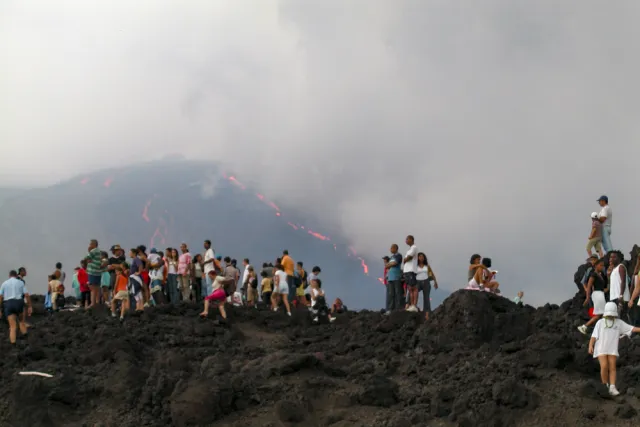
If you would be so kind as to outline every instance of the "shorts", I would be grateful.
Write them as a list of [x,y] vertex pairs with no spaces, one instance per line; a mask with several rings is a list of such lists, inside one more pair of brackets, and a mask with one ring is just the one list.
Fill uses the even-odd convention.
[[600,252],[602,248],[602,238],[600,237],[598,238],[589,239],[586,247],[587,251],[592,250],[590,249],[595,248],[596,251]]
[[605,295],[603,291],[594,291],[591,296],[591,301],[592,299],[594,309],[593,310],[593,315],[600,315],[604,314],[604,311],[606,302]]
[[157,279],[155,279],[151,281],[151,284],[150,289],[151,293],[155,293],[157,291],[162,291],[162,284],[161,280]]
[[143,297],[142,292],[139,292],[134,295],[133,296],[133,297],[137,304],[138,303],[143,301]]
[[288,295],[289,293],[289,287],[287,283],[286,282],[282,283],[282,282],[278,284],[280,285],[276,285],[274,291],[276,293],[283,295]]
[[207,301],[214,301],[218,302],[223,301],[226,299],[226,294],[224,290],[224,289],[219,288],[219,289],[214,290],[211,294],[205,297],[206,302]]
[[129,296],[129,295],[128,291],[124,290],[126,291],[120,291],[115,294],[113,298],[115,300],[119,300],[124,301],[128,300]]
[[101,275],[88,275],[89,283],[90,286],[100,286],[101,284]]
[[6,317],[13,315],[21,315],[24,311],[24,299],[11,299],[4,301],[4,313]]
[[417,286],[416,273],[410,272],[408,272],[403,274],[404,282],[405,280],[406,285],[413,288],[413,287]]
[[250,287],[248,289],[247,297],[247,301],[253,302],[258,300],[258,293],[257,289]]

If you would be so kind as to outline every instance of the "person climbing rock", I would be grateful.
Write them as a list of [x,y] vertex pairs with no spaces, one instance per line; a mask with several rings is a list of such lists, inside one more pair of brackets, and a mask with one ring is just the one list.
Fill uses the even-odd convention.
[[230,287],[234,287],[235,283],[235,278],[226,278],[222,276],[218,276],[215,269],[208,272],[209,277],[212,284],[212,293],[204,298],[204,309],[200,314],[200,318],[205,318],[208,316],[210,304],[216,304],[223,319],[226,321],[227,317],[224,305],[226,300],[230,293]]
[[597,212],[593,212],[591,215],[591,230],[588,238],[588,242],[586,248],[589,257],[593,256],[592,249],[595,249],[600,257],[601,259],[604,255],[602,249],[602,223],[599,221]]
[[588,328],[599,320],[604,313],[606,301],[605,294],[608,290],[605,274],[605,266],[604,259],[600,259],[595,264],[593,271],[591,272],[586,285],[586,298],[584,302],[584,306],[588,305],[589,301],[591,301],[593,305],[593,317],[585,324],[578,327],[578,330],[586,336]]
[[[0,305],[4,305],[4,314],[8,321],[10,332],[10,343],[15,345],[17,338],[17,329],[19,328],[22,335],[27,335],[26,315],[31,316],[32,310],[31,299],[24,282],[18,278],[18,274],[15,270],[11,270],[9,275],[9,279],[4,282],[0,286]],[[27,311],[24,310],[25,300],[27,305]],[[0,311],[0,318],[3,313]]]
[[618,318],[618,308],[614,302],[609,302],[605,304],[604,313],[604,317],[597,322],[589,343],[589,354],[598,359],[600,366],[600,372],[601,382],[607,386],[610,395],[617,396],[620,394],[616,387],[616,379],[617,374],[616,369],[617,358],[619,355],[618,350],[619,340],[621,336],[630,336],[631,334],[640,332],[640,328],[631,326]]

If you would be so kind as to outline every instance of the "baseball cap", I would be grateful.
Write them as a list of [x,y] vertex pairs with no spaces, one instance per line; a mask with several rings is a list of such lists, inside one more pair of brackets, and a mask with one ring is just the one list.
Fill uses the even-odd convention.
[[116,244],[117,245],[113,245],[110,249],[111,252],[114,252],[118,250],[122,250],[121,249],[120,245]]
[[596,259],[597,261],[598,257],[599,256],[594,255],[591,256],[586,259],[586,261],[591,261],[589,260]]
[[151,254],[157,254],[157,250],[156,248],[152,248],[150,251]]
[[597,201],[599,201],[597,202],[604,201],[606,203],[608,203],[608,197],[606,195],[602,195],[602,197],[601,195]]
[[596,212],[592,212],[591,217],[593,219],[599,218],[598,217],[598,213]]

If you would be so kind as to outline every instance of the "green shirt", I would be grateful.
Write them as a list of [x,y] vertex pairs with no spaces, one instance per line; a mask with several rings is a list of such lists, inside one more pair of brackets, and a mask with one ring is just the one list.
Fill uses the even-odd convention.
[[88,259],[87,272],[90,275],[101,275],[104,270],[102,263],[102,256],[100,248],[95,248],[91,250],[87,256]]

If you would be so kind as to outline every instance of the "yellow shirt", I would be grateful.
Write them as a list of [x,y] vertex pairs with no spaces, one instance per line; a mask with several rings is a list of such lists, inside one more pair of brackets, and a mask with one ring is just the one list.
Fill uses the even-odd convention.
[[263,278],[261,283],[262,289],[262,293],[267,292],[271,292],[272,290],[272,282],[270,278]]
[[293,276],[294,274],[294,262],[290,256],[286,255],[282,258],[281,262],[283,269],[288,276]]
[[58,289],[61,284],[62,283],[58,280],[53,280],[49,282],[49,289],[51,293],[58,293]]

